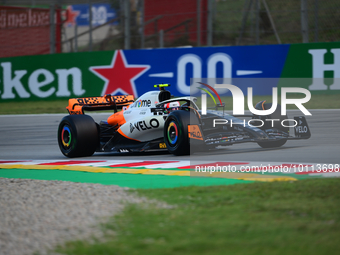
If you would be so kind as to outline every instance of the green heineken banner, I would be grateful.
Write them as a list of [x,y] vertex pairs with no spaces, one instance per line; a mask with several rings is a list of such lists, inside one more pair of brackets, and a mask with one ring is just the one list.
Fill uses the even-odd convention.
[[307,44],[297,44],[291,45],[280,77],[279,87],[303,87],[308,89],[313,93],[317,93],[332,94],[340,92],[340,43],[311,43]]
[[83,96],[100,95],[104,84],[100,78],[92,74],[89,70],[89,66],[109,62],[112,55],[105,52],[96,52],[94,53],[75,53],[31,56],[8,58],[0,59],[0,75],[1,79],[0,86],[0,96],[1,100],[35,99],[50,99],[65,98]]
[[170,91],[174,96],[190,95],[191,78],[214,78],[216,83],[221,83],[221,79],[237,86],[246,94],[247,88],[255,84],[249,84],[246,79],[271,78],[274,82],[268,85],[257,84],[254,88],[254,94],[261,95],[272,95],[272,87],[302,87],[308,89],[313,93],[331,94],[340,92],[340,42],[335,43],[322,43],[248,46],[184,48],[143,50],[122,50],[102,52],[67,53],[61,54],[30,56],[7,58],[0,58],[0,102],[26,100],[41,100],[76,97],[97,96],[108,94],[131,94],[137,97],[152,89],[154,84],[163,83],[171,83]]

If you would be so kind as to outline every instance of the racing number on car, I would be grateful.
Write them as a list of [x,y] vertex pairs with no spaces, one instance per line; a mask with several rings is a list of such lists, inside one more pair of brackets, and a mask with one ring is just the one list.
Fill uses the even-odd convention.
[[203,138],[199,127],[197,126],[199,125],[188,125],[188,132],[189,138],[200,140],[203,140]]

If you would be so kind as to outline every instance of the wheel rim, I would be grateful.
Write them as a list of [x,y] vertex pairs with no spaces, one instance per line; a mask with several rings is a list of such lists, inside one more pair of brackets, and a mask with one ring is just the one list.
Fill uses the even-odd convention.
[[168,127],[167,132],[168,142],[169,140],[170,145],[175,145],[178,139],[178,129],[176,123],[173,121],[171,121]]
[[62,132],[61,133],[61,140],[64,148],[68,149],[69,148],[71,144],[72,138],[71,132],[69,126],[65,125],[63,128]]

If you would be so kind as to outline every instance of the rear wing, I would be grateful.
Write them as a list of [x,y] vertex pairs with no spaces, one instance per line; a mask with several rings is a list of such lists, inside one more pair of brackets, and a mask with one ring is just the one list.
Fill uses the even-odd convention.
[[69,99],[69,104],[66,108],[70,115],[84,114],[84,111],[93,111],[110,110],[114,110],[115,113],[117,110],[129,105],[133,103],[134,99],[133,95],[128,95],[112,96],[108,94],[102,97],[95,97],[75,98]]

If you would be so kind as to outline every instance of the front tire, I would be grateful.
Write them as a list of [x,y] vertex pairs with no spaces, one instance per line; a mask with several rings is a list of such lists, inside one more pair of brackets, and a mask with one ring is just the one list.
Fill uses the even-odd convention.
[[74,157],[79,157],[92,156],[99,144],[99,134],[97,126],[93,118],[87,115],[69,115],[64,117],[61,121],[59,125],[58,132],[58,141],[59,147],[62,153],[67,157],[73,158]]
[[[257,116],[257,118],[259,118],[263,120],[265,124],[261,127],[259,128],[263,130],[274,128],[275,128],[284,132],[289,133],[289,127],[284,127],[281,125],[281,121],[283,120],[288,118],[287,115],[283,116],[281,114],[281,106],[277,105],[276,111],[271,114],[272,115],[264,116]],[[258,142],[258,145],[263,148],[275,148],[283,146],[287,141],[287,139],[280,139],[280,140],[268,142]],[[258,109],[260,107],[258,106],[262,106],[261,102],[256,105],[257,110],[267,110],[270,109],[272,105],[271,103],[267,103],[263,104],[263,108],[265,109]],[[266,121],[266,119],[279,119],[280,121],[275,121],[273,127],[270,121]]]
[[180,111],[175,111],[170,114],[166,120],[164,126],[164,138],[167,148],[169,152],[175,155],[186,155],[190,154],[190,146],[188,132],[188,126],[190,123],[190,111],[178,110]]

